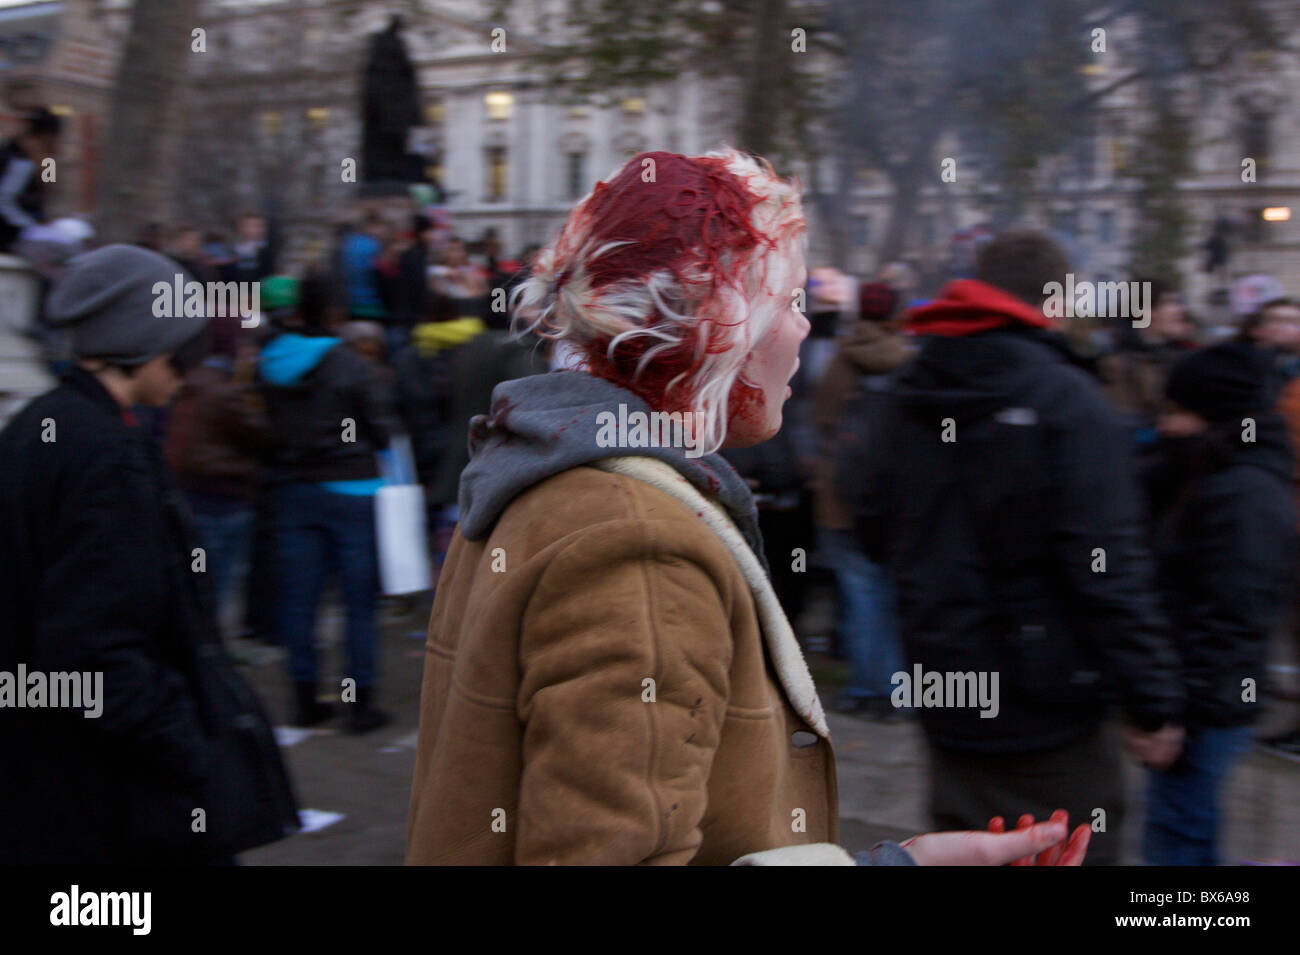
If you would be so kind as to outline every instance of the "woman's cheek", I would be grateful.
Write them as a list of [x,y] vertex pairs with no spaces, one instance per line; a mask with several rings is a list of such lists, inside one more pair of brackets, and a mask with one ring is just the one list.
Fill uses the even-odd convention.
[[749,434],[763,423],[765,407],[763,390],[751,384],[742,377],[737,378],[728,396],[728,420],[732,429]]
[[776,404],[775,415],[762,389],[738,377],[728,397],[728,432],[731,439],[747,446],[765,441],[775,433],[780,424],[780,403]]

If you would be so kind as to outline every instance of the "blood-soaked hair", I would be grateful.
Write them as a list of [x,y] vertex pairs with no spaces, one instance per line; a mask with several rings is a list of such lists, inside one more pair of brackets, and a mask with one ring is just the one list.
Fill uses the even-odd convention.
[[797,183],[778,178],[764,161],[728,150],[695,157],[653,151],[634,157],[577,205],[557,238],[538,253],[531,279],[513,293],[517,324],[572,343],[589,372],[612,381],[640,396],[655,410],[700,412],[706,449],[720,448],[726,434],[728,397],[749,352],[793,301],[797,255],[805,228]]

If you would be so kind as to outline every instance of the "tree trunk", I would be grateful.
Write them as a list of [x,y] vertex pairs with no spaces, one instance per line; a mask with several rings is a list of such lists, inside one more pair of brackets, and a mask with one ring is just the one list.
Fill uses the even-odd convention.
[[791,35],[782,32],[787,20],[787,0],[756,0],[752,21],[754,25],[754,53],[745,82],[741,118],[738,129],[739,147],[767,158],[776,143],[775,135],[784,107],[785,84],[790,52],[788,46]]
[[854,183],[854,173],[852,157],[847,148],[838,144],[834,158],[835,180],[828,189],[818,173],[821,167],[820,156],[814,159],[813,189],[811,193],[825,237],[828,260],[826,264],[845,272],[849,267],[850,233],[852,226],[852,191]]
[[102,186],[97,217],[100,238],[105,242],[135,242],[146,224],[168,220],[183,99],[189,57],[216,54],[191,52],[191,31],[201,25],[198,21],[198,0],[135,0],[130,32],[117,72],[102,170]]
[[896,260],[903,251],[913,229],[921,183],[916,164],[908,163],[886,170],[894,190],[890,204],[889,220],[880,249],[879,265],[883,265]]

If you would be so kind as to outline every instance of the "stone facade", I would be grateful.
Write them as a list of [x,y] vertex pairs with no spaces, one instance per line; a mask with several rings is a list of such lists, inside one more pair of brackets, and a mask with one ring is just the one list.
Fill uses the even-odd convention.
[[[346,159],[360,160],[360,74],[369,38],[399,12],[429,121],[417,134],[443,187],[459,234],[472,241],[495,229],[508,256],[553,234],[573,203],[629,156],[645,148],[698,153],[723,144],[735,110],[734,100],[689,74],[611,105],[571,106],[549,88],[528,55],[559,37],[566,0],[513,0],[507,32],[495,33],[488,0],[208,0],[201,16],[206,50],[193,54],[176,219],[227,230],[241,208],[271,209],[285,225],[291,261],[319,256],[340,220],[355,213],[358,188],[341,174]],[[1192,217],[1185,265],[1193,301],[1224,280],[1254,271],[1271,272],[1300,292],[1300,60],[1279,54],[1237,65],[1227,81],[1195,92],[1195,171],[1182,182]],[[3,80],[11,109],[33,102],[55,103],[73,119],[55,202],[59,211],[93,210],[95,153],[104,127],[109,87],[129,16],[130,0],[60,0],[0,11],[0,56],[13,23],[25,16],[33,32],[57,39],[37,61],[12,63]],[[1067,243],[1082,277],[1124,278],[1137,215],[1126,159],[1145,110],[1134,86],[1105,97],[1094,124],[1080,130],[1079,149],[1041,173],[1032,214]],[[916,213],[918,226],[908,256],[926,271],[943,262],[952,232],[985,221],[979,197],[990,188],[953,140],[939,150],[959,159],[958,183],[935,180],[923,191]],[[884,179],[865,170],[846,200],[851,210],[849,268],[868,275],[878,267],[873,249],[885,232],[890,192]],[[1200,271],[1211,223],[1222,215],[1240,222],[1229,270],[1211,278]],[[1111,35],[1112,52],[1098,59],[1095,82],[1102,85],[1123,71],[1124,22]],[[1280,1],[1285,35],[1300,40],[1300,7]],[[1242,160],[1261,147],[1255,183],[1242,181]],[[828,252],[814,216],[811,259],[822,261]],[[1263,222],[1264,207],[1291,207],[1291,221]]]
[[38,2],[0,9],[0,114],[6,135],[13,131],[24,109],[39,105],[49,106],[64,118],[64,132],[56,162],[56,187],[50,192],[50,210],[55,215],[92,213],[96,203],[98,166],[107,125],[111,90],[118,57],[129,23],[129,0],[60,0],[56,2]]
[[192,221],[224,227],[239,208],[272,208],[285,224],[291,260],[317,257],[339,221],[355,213],[360,187],[343,179],[345,161],[360,162],[360,76],[370,36],[385,27],[392,12],[406,14],[403,35],[417,72],[427,122],[414,136],[428,156],[430,169],[445,190],[457,233],[471,242],[494,230],[508,256],[547,239],[561,223],[573,203],[630,156],[648,147],[699,152],[722,144],[721,124],[704,109],[700,83],[689,76],[613,106],[569,106],[545,88],[545,78],[528,57],[555,27],[559,5],[553,0],[517,0],[510,21],[530,24],[537,32],[510,27],[502,35],[487,17],[489,4],[470,1],[419,4],[419,16],[409,14],[410,4],[317,0],[256,3],[211,2],[207,17],[207,54],[195,56],[181,210]]

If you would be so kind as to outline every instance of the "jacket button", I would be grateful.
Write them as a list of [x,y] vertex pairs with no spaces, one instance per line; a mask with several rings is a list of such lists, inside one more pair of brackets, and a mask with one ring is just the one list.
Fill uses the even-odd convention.
[[795,732],[791,738],[792,745],[797,748],[806,748],[816,745],[819,739],[816,734],[803,730]]

